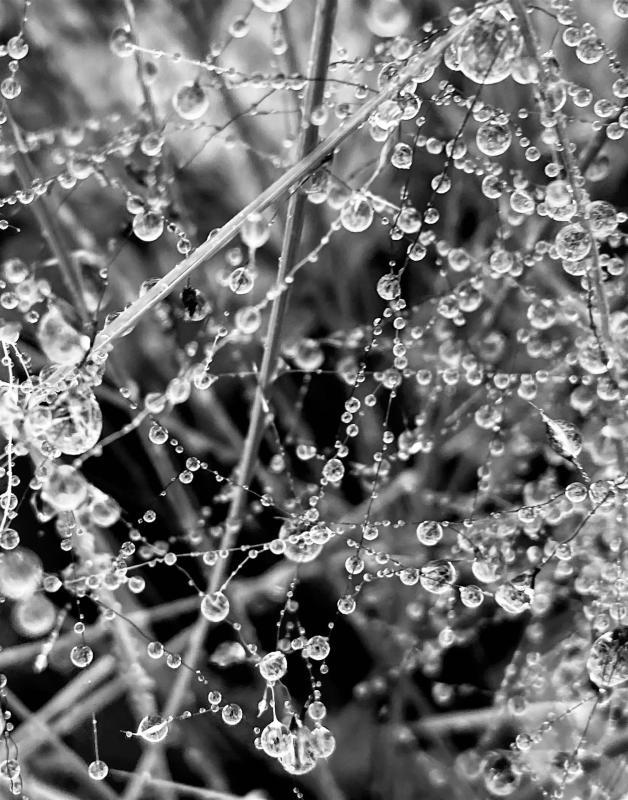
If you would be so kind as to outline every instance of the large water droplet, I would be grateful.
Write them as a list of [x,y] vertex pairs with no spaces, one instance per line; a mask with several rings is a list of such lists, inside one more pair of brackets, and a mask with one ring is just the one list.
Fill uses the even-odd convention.
[[51,305],[40,321],[37,333],[39,343],[46,357],[53,363],[67,365],[75,365],[82,361],[89,347],[90,342],[89,337],[79,334],[64,318],[57,306]]
[[587,668],[591,680],[599,687],[612,687],[625,682],[628,678],[628,626],[621,626],[598,637],[592,646],[587,663]]
[[522,40],[519,30],[507,13],[504,3],[494,7],[490,7],[476,15],[474,21],[462,32],[457,44],[457,60],[461,72],[476,83],[483,84],[495,84],[506,78],[510,73],[514,62],[522,48]]

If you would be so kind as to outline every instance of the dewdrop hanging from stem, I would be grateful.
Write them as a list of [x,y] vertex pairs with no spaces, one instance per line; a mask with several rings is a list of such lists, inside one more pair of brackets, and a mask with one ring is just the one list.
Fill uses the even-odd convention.
[[591,484],[591,479],[582,466],[578,459],[583,447],[582,436],[574,424],[564,420],[551,418],[540,408],[531,401],[526,400],[541,416],[545,426],[549,443],[552,449],[559,455],[572,463],[578,470],[587,484]]

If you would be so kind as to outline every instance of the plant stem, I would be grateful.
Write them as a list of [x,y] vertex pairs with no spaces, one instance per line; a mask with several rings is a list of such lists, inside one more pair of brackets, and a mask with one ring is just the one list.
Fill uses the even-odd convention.
[[[35,218],[54,258],[57,262],[61,276],[70,297],[74,310],[83,324],[87,321],[87,315],[85,307],[83,281],[79,267],[68,253],[66,245],[58,228],[54,213],[51,209],[47,196],[36,197],[31,205]],[[28,150],[19,129],[5,102],[5,110],[16,150],[13,159],[15,170],[23,190],[30,190],[34,177],[34,171],[28,155]]]
[[216,232],[209,235],[207,239],[186,258],[174,267],[142,296],[136,300],[100,332],[95,341],[92,353],[102,350],[135,325],[144,314],[162,300],[180,283],[199,266],[214,256],[234,238],[250,215],[262,211],[281,198],[284,194],[298,185],[311,173],[347,138],[369,118],[382,102],[392,97],[416,75],[427,64],[440,57],[450,44],[465,30],[465,26],[458,26],[435,42],[426,53],[417,54],[400,74],[398,80],[377,93],[313,150],[289,169],[276,181]]
[[[265,406],[264,397],[273,377],[280,346],[283,318],[287,308],[288,292],[279,292],[272,305],[262,363],[242,455],[237,472],[237,482],[219,549],[229,549],[233,545],[241,524],[246,501],[246,488],[253,475],[259,447],[264,431]],[[337,0],[317,0],[308,72],[311,79],[307,85],[303,103],[303,116],[298,148],[298,158],[301,163],[315,150],[319,129],[310,122],[312,110],[322,102],[336,12]],[[290,197],[277,278],[281,285],[295,260],[303,228],[305,198],[302,193],[296,192]],[[185,659],[186,664],[194,665],[197,661],[209,626],[208,620],[200,614],[192,629]],[[163,713],[166,718],[177,713],[187,689],[190,674],[188,670],[181,670],[178,675]],[[155,749],[143,755],[138,766],[139,776],[132,780],[124,793],[123,800],[137,800],[142,790],[142,776],[150,772],[155,761]],[[227,561],[221,558],[212,572],[208,584],[208,593],[215,592],[223,582]]]
[[[529,56],[534,59],[538,69],[541,111],[552,115],[556,123],[555,129],[567,180],[572,190],[580,223],[590,239],[592,268],[586,271],[591,283],[600,320],[600,344],[607,359],[610,354],[615,355],[610,328],[610,312],[607,298],[603,284],[603,275],[598,246],[586,212],[586,198],[582,188],[580,167],[574,156],[571,142],[569,138],[563,113],[558,112],[552,113],[547,106],[546,95],[548,80],[547,70],[540,56],[536,34],[530,22],[528,11],[523,0],[512,0],[512,6],[517,18]],[[597,336],[595,328],[593,333]]]
[[47,703],[30,716],[29,720],[21,725],[16,732],[17,741],[27,740],[34,735],[34,731],[43,725],[48,726],[52,719],[74,705],[85,702],[85,697],[99,684],[110,677],[116,666],[116,658],[112,655],[104,655],[86,669],[76,674],[72,680],[68,683]]
[[[25,720],[27,725],[33,724],[58,751],[66,773],[75,775],[79,779],[87,774],[87,765],[53,730],[25,705],[12,690],[5,688],[7,700],[15,714]],[[90,781],[92,794],[102,800],[117,800],[117,795],[106,782],[98,783]]]

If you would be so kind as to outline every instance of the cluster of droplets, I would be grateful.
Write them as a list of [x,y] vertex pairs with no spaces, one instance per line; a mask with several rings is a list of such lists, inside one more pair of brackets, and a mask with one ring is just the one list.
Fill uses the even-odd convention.
[[[370,182],[348,185],[324,165],[299,186],[312,206],[325,204],[337,216],[321,244],[304,263],[314,263],[334,233],[372,234],[379,221],[392,242],[408,240],[403,270],[393,259],[371,293],[387,306],[373,322],[371,345],[361,329],[324,345],[308,334],[282,344],[283,362],[312,378],[327,362],[351,393],[340,415],[344,431],[329,451],[301,441],[295,448],[297,460],[319,462],[318,484],[306,494],[310,508],[285,520],[274,538],[258,547],[203,551],[202,562],[213,569],[237,552],[249,559],[265,551],[294,565],[311,564],[340,540],[341,525],[324,522],[325,494],[338,495],[351,478],[375,501],[380,487],[416,456],[430,455],[445,433],[465,435],[459,420],[469,413],[469,443],[491,441],[478,469],[478,507],[498,481],[501,457],[512,459],[513,484],[504,492],[525,502],[512,512],[463,517],[469,511],[448,494],[424,489],[427,504],[444,510],[439,522],[370,521],[370,507],[358,541],[344,538],[351,552],[342,563],[351,588],[338,599],[337,612],[360,619],[358,598],[375,613],[386,607],[383,585],[398,581],[412,597],[392,629],[427,676],[437,676],[447,651],[470,640],[489,607],[506,619],[529,613],[528,642],[538,642],[555,595],[567,602],[565,587],[594,548],[621,549],[613,517],[620,489],[612,482],[615,461],[587,424],[585,436],[564,410],[554,418],[536,407],[545,428],[540,448],[516,410],[546,394],[548,404],[564,389],[572,410],[584,418],[598,402],[613,402],[619,389],[601,379],[608,373],[596,331],[561,298],[549,301],[525,286],[525,321],[516,336],[531,359],[564,354],[549,337],[576,321],[586,334],[564,361],[575,374],[496,372],[508,346],[497,325],[466,350],[456,335],[495,294],[538,264],[551,269],[553,259],[586,289],[596,253],[609,278],[619,277],[624,266],[598,252],[600,246],[619,248],[624,217],[610,202],[589,199],[581,184],[553,161],[544,166],[545,186],[507,167],[517,145],[532,164],[555,145],[556,116],[570,99],[578,109],[591,104],[586,89],[568,84],[550,69],[543,93],[547,109],[537,147],[525,133],[527,110],[512,115],[475,97],[465,98],[444,80],[429,101],[435,107],[456,106],[475,122],[475,151],[458,135],[441,139],[423,134],[422,102],[414,90],[433,76],[437,67],[428,63],[405,88],[380,104],[368,120],[368,136],[384,153],[375,178],[389,162],[404,179],[418,160],[417,152],[443,157],[442,169],[431,179],[429,204],[419,211],[405,189],[394,203],[372,191]],[[120,521],[120,507],[83,477],[79,463],[61,464],[60,456],[85,456],[97,448],[103,417],[95,393],[101,375],[84,367],[91,344],[79,321],[18,258],[4,264],[3,308],[29,314],[36,302],[47,302],[44,312],[30,316],[40,349],[51,365],[23,384],[3,386],[0,420],[5,437],[51,461],[37,468],[32,484],[39,522],[53,521],[65,550]],[[448,17],[461,32],[445,53],[444,64],[481,87],[512,78],[521,85],[539,82],[539,65],[523,52],[523,35],[507,3],[499,2],[469,14],[457,8]],[[628,680],[622,571],[596,567],[575,578],[576,595],[588,598],[594,645],[580,642],[578,669],[603,691]],[[439,230],[438,195],[453,195],[453,170],[478,178],[484,198],[499,206],[513,230],[536,217],[559,224],[527,254],[504,229],[487,254],[462,241],[452,245]],[[45,574],[38,556],[21,546],[18,531],[4,526],[0,538],[0,592],[12,602],[13,625],[25,636],[44,636],[54,628],[57,612],[44,593],[58,591],[63,582]],[[291,711],[258,730],[256,745],[292,775],[305,774],[334,752],[335,738],[322,723],[327,710],[316,692],[301,718]],[[243,247],[228,249],[216,282],[240,303],[265,291],[264,249],[271,235],[270,218],[254,211],[239,229]],[[145,398],[140,414],[151,418],[148,440],[158,448],[169,443],[177,456],[184,450],[157,418],[212,386],[214,349],[206,347],[203,361],[189,365],[201,346],[191,345],[177,377]],[[377,91],[393,84],[416,50],[406,35],[411,13],[399,0],[371,0],[365,23],[375,36],[395,38],[376,52],[389,59],[377,76]],[[145,579],[127,568],[136,546],[129,540],[117,558],[94,552],[64,574],[65,587],[78,597],[126,587],[135,595],[144,591]],[[384,395],[395,401],[407,391],[420,406],[397,435],[385,425],[371,464],[356,464],[351,446]],[[515,753],[493,749],[478,759],[478,773],[491,796],[506,797],[519,789],[525,773]],[[167,226],[166,193],[158,190],[144,198],[124,192],[136,239],[156,242]],[[180,83],[170,100],[182,130],[198,130],[210,109],[210,80],[205,76]],[[451,285],[435,298],[432,311],[408,306],[402,296],[407,264],[421,261]],[[225,314],[224,342],[256,341],[265,306],[292,283],[270,289],[263,300]],[[593,28],[577,25],[562,9],[563,40],[583,64],[592,65],[610,55]],[[619,76],[613,85],[614,100],[593,108],[609,139],[618,139],[628,121],[620,112],[628,87]],[[199,592],[200,614],[211,623],[234,624],[227,586],[233,575],[215,591]],[[221,75],[227,84],[303,90],[299,77],[223,75],[208,58],[206,73]],[[204,324],[218,300],[189,285],[180,293],[186,321]],[[283,647],[260,657],[256,667],[270,689],[281,683],[289,667]],[[153,713],[141,719],[135,734],[148,743],[164,741],[174,720]],[[134,138],[156,174],[167,146],[161,130]],[[469,388],[472,400],[434,432],[434,406]],[[93,175],[100,159],[74,151],[65,159],[72,183]],[[95,657],[79,621],[69,661],[78,669],[87,668]],[[121,59],[142,52],[129,28],[119,28],[112,34],[111,49]],[[209,704],[229,726],[242,722],[243,708],[210,691]],[[144,543],[137,555],[172,568],[182,560],[165,545]],[[547,459],[549,480],[525,483],[520,465],[539,452]],[[330,653],[329,638],[315,635],[300,642],[303,658],[323,662]],[[610,320],[615,351],[628,350],[628,317],[616,310]],[[224,478],[192,455],[176,477],[187,486],[200,470]],[[147,655],[178,669],[182,658],[151,641]],[[289,0],[254,0],[255,11],[275,15],[289,7]],[[521,687],[499,698],[514,714],[526,706]],[[0,338],[7,347],[18,343],[19,325],[2,322]],[[367,370],[359,359],[367,351],[379,359],[367,373],[374,390],[360,394]],[[310,121],[323,131],[334,103],[313,110]],[[437,705],[452,702],[452,687],[437,683],[432,691]],[[543,689],[549,680],[531,657],[525,671]],[[87,768],[91,779],[104,780],[109,767],[97,757]],[[556,484],[552,469],[576,471],[564,492]],[[233,38],[244,38],[252,26],[237,18],[229,29]],[[270,461],[274,477],[288,472],[284,451]],[[11,60],[18,61],[27,45],[19,38],[6,46]],[[604,438],[618,443],[626,430],[609,422]],[[412,120],[418,130],[400,142],[392,139]],[[602,478],[592,482],[579,461],[599,467]],[[12,77],[0,85],[3,97],[18,96]],[[272,17],[274,54],[280,54],[278,18]],[[417,484],[407,477],[400,496],[411,498]],[[561,665],[564,688],[573,663],[565,656]],[[7,760],[0,771],[13,780],[19,771]],[[614,0],[615,15],[628,17],[626,3]],[[189,239],[179,234],[178,253],[189,253]],[[271,492],[259,497],[260,510],[274,504]],[[10,490],[3,502],[12,512],[18,498]],[[404,529],[412,529],[410,549],[401,544]],[[556,771],[561,779],[570,760],[561,757]],[[150,279],[141,285],[142,297],[158,283]],[[149,509],[140,522],[149,526],[157,515]],[[512,427],[512,448],[504,445],[508,426]],[[337,103],[338,120],[351,113]],[[368,90],[358,86],[355,99],[363,100]],[[451,524],[443,518],[456,515],[464,521]],[[241,644],[235,661],[247,658]],[[216,333],[210,324],[199,337]],[[521,736],[518,751],[530,744]]]
[[[336,747],[335,736],[321,723],[327,714],[325,704],[319,699],[315,699],[307,705],[307,716],[313,727],[307,725],[293,713],[285,724],[279,721],[274,711],[274,686],[284,678],[288,670],[288,663],[285,655],[280,651],[273,651],[263,656],[257,665],[260,673],[273,697],[273,719],[260,731],[255,743],[265,754],[277,760],[288,773],[295,775],[304,774],[312,770],[320,759],[328,759],[333,753]],[[329,645],[326,637],[316,636],[308,640],[302,650],[303,657],[318,661],[324,660],[329,652]],[[317,689],[316,698],[320,694]]]

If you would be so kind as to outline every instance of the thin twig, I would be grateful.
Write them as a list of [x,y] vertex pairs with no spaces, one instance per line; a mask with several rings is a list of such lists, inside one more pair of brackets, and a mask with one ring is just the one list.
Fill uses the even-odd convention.
[[[7,700],[13,712],[26,721],[28,726],[32,723],[59,752],[65,769],[80,778],[87,775],[87,764],[71,748],[67,746],[57,734],[23,703],[20,699],[12,690],[5,688]],[[93,794],[101,800],[117,800],[117,795],[108,784],[90,781]]]
[[[555,130],[567,179],[572,190],[579,219],[591,243],[591,256],[592,268],[587,273],[591,281],[596,304],[600,320],[600,343],[607,357],[611,356],[618,357],[613,346],[610,328],[610,313],[608,301],[603,284],[603,274],[598,246],[586,212],[586,199],[582,188],[580,167],[574,156],[563,113],[557,112],[552,115],[556,123]],[[546,69],[539,52],[536,34],[531,24],[526,6],[522,0],[513,0],[513,6],[529,56],[533,58],[538,68],[541,110],[546,113],[551,113],[546,101],[548,77]]]
[[[149,609],[139,609],[131,611],[125,614],[126,618],[140,627],[165,620],[197,610],[199,600],[195,597],[187,597],[159,605]],[[0,670],[6,670],[10,668],[22,665],[36,657],[42,648],[42,640],[34,642],[10,647],[0,651]],[[111,630],[109,623],[98,622],[86,628],[85,633],[86,640],[94,644],[102,637],[109,634]],[[72,630],[59,637],[54,644],[53,651],[64,650],[69,648],[72,642],[76,640],[76,633]]]
[[[253,474],[264,429],[265,406],[264,399],[276,366],[281,338],[282,324],[287,304],[287,293],[281,292],[273,302],[259,378],[241,460],[237,472],[238,478],[219,549],[228,549],[232,547],[240,527],[246,501],[246,488]],[[303,104],[303,119],[297,157],[302,164],[315,149],[319,129],[310,123],[311,111],[322,101],[336,13],[336,0],[317,0],[308,73],[314,79],[308,83]],[[304,197],[299,193],[294,193],[289,202],[281,256],[279,263],[277,281],[281,284],[292,267],[300,241],[304,216]],[[184,661],[192,666],[197,662],[209,625],[208,620],[200,614],[192,630]],[[131,782],[124,793],[123,800],[137,800],[142,790],[142,776],[151,771],[158,751],[151,750],[141,757],[138,769],[139,777]],[[188,686],[190,672],[182,670],[177,677],[164,712],[166,719],[178,711]],[[223,580],[227,562],[222,558],[213,570],[208,585],[208,593],[216,592]]]
[[134,326],[144,314],[162,300],[180,283],[199,266],[214,256],[236,236],[244,223],[251,215],[262,211],[278,200],[292,188],[298,185],[311,173],[347,138],[369,118],[382,102],[392,97],[413,78],[427,64],[440,57],[450,44],[465,30],[465,26],[459,26],[443,36],[424,53],[417,54],[400,73],[398,80],[376,94],[310,153],[285,172],[282,176],[237,214],[218,231],[212,234],[185,259],[174,267],[142,296],[135,301],[100,332],[95,341],[92,354],[105,348]]
[[18,741],[26,741],[33,734],[33,730],[42,725],[48,725],[51,719],[74,705],[82,702],[85,696],[97,685],[109,677],[116,667],[116,661],[113,655],[105,655],[99,659],[92,665],[79,673],[68,683],[47,703],[35,713],[31,715],[29,721],[18,728],[14,737]]
[[[57,262],[61,276],[69,295],[74,309],[81,322],[85,323],[88,318],[85,307],[83,279],[79,267],[68,252],[68,248],[59,229],[47,197],[43,195],[36,198],[31,205],[33,213],[42,233],[48,244],[53,256]],[[6,103],[4,105],[15,147],[13,158],[14,167],[23,189],[29,191],[33,183],[34,177],[34,171],[28,155],[28,150],[21,133]]]

